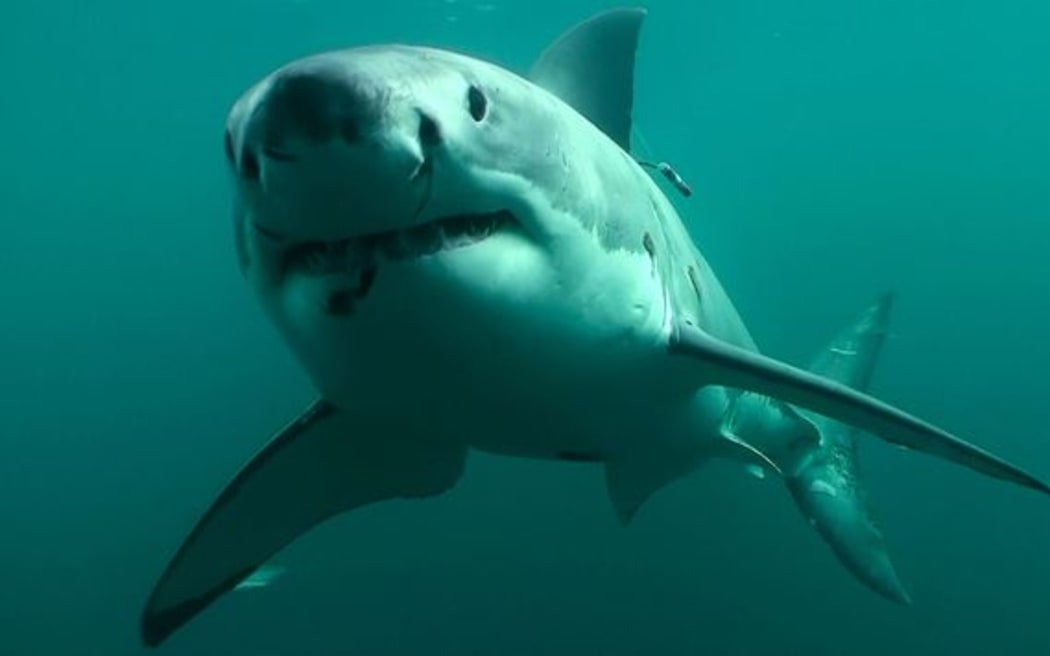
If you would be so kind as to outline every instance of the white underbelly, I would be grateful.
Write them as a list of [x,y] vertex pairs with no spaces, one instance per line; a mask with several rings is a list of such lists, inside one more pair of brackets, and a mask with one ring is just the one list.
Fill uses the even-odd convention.
[[337,278],[290,276],[271,309],[286,339],[324,396],[358,418],[362,428],[421,438],[462,442],[479,449],[527,457],[608,456],[610,452],[632,448],[637,440],[683,439],[684,429],[670,404],[682,402],[662,388],[659,374],[668,309],[661,287],[644,255],[628,254],[594,260],[607,268],[553,266],[547,254],[514,234],[498,235],[483,243],[448,253],[380,266],[370,291],[349,316],[332,316],[324,312],[324,298],[342,282]]

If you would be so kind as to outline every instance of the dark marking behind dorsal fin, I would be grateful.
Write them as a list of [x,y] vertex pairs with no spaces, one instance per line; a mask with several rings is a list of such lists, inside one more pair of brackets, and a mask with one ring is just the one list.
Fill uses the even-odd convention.
[[529,76],[533,82],[557,95],[603,131],[626,151],[630,152],[634,86],[635,58],[640,30],[646,11],[640,8],[622,8],[603,12],[571,28],[544,51],[532,67]]

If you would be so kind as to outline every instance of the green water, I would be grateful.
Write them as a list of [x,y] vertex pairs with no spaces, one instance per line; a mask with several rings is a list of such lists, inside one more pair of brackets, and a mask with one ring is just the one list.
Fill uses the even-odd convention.
[[[450,46],[523,70],[551,37],[608,4],[581,0],[395,1],[30,2],[13,0],[0,7],[0,52],[6,65],[0,87],[0,299],[0,575],[0,655],[139,654],[138,616],[149,590],[186,532],[235,469],[312,396],[310,387],[240,281],[233,251],[221,138],[225,111],[247,85],[291,58],[334,47],[389,40]],[[640,51],[638,117],[647,141],[686,176],[698,193],[685,204],[691,228],[766,352],[800,363],[884,288],[898,291],[897,315],[872,391],[1044,475],[1050,475],[1050,405],[1047,401],[1050,249],[1050,4],[1043,1],[747,0],[720,3],[653,0]],[[294,545],[281,560],[288,570],[270,589],[233,594],[199,617],[157,653],[192,655],[463,654],[774,654],[1050,654],[1050,500],[929,459],[864,442],[864,468],[899,570],[916,598],[911,609],[890,605],[855,583],[798,514],[781,484],[742,476],[736,467],[715,466],[664,491],[627,530],[617,524],[597,469],[474,457],[463,485],[439,500],[374,507],[331,522]]]

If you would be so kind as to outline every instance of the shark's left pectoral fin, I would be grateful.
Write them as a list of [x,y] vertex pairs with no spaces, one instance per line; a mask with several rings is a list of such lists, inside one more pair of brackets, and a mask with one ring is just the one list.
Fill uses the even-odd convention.
[[608,135],[626,151],[630,152],[636,54],[640,30],[647,11],[640,8],[621,8],[606,11],[571,28],[543,52],[529,73],[530,80],[558,96]]
[[1004,460],[892,406],[840,383],[716,339],[693,325],[679,322],[671,333],[668,347],[672,357],[688,358],[695,361],[695,383],[700,386],[716,385],[748,390],[794,404],[875,435],[893,444],[921,451],[964,466],[989,476],[1003,479],[1050,495],[1050,486]]
[[407,444],[390,435],[357,433],[333,405],[319,400],[272,439],[229,483],[184,542],[155,587],[141,619],[142,640],[154,647],[223,594],[231,590],[284,547],[318,523],[342,512],[385,499],[434,496],[452,487],[461,476],[465,460],[465,448],[431,444]]

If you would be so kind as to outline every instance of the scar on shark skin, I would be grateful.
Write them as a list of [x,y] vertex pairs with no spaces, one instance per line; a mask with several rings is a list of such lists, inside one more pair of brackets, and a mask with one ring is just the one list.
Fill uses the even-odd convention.
[[369,292],[377,275],[378,267],[373,266],[363,269],[360,275],[360,286],[355,289],[347,288],[340,288],[329,294],[324,303],[324,310],[327,315],[346,317],[354,314],[356,301],[365,298]]
[[642,241],[643,246],[650,258],[652,266],[652,274],[655,276],[657,272],[656,259],[655,245],[649,232],[645,232]]
[[324,304],[324,312],[329,315],[336,316],[348,316],[352,314],[354,310],[354,296],[355,292],[349,289],[341,288],[329,294]]
[[699,278],[696,269],[692,264],[687,267],[687,275],[692,285],[699,301],[703,302],[703,295]]

